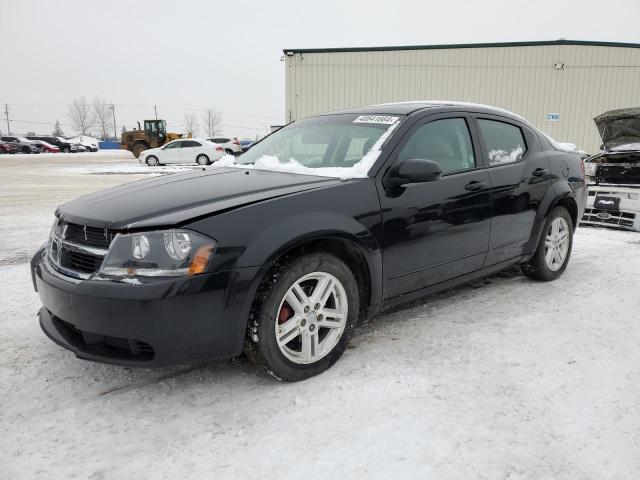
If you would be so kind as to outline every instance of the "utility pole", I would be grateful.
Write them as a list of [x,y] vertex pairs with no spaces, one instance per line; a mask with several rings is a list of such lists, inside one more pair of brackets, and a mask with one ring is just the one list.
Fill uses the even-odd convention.
[[9,115],[8,104],[5,104],[5,112],[7,127],[8,135],[11,136],[10,124]]
[[115,105],[113,104],[112,103],[110,107],[112,111],[113,120],[114,124],[114,141],[118,140],[117,139],[117,131],[115,113]]
[[157,114],[157,105],[154,105],[155,120],[157,120],[158,119]]

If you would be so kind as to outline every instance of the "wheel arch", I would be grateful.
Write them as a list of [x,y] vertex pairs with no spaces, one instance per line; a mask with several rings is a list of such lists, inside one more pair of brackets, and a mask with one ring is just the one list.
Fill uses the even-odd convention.
[[278,263],[287,258],[302,255],[308,252],[326,252],[334,255],[345,263],[355,276],[358,285],[361,308],[361,319],[367,316],[379,305],[382,292],[382,286],[381,263],[378,252],[372,251],[357,238],[345,232],[335,231],[320,231],[306,234],[282,244],[268,256],[259,272],[257,286],[259,286]]
[[556,185],[556,188],[550,188],[547,196],[542,202],[541,206],[538,211],[531,237],[525,251],[528,255],[534,253],[540,240],[545,223],[548,216],[553,209],[558,206],[562,206],[567,209],[571,217],[573,226],[573,232],[577,228],[579,220],[578,215],[578,206],[575,197],[575,193],[567,186],[564,188]]

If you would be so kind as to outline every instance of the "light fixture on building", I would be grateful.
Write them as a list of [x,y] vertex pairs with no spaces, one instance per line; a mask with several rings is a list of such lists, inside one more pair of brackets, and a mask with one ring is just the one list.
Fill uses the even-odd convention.
[[563,63],[555,63],[554,65],[554,69],[559,70],[564,70],[565,68],[565,64]]

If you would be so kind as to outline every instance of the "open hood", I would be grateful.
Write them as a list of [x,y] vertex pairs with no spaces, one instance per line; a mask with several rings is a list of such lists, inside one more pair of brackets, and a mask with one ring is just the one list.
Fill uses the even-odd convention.
[[604,147],[607,151],[624,145],[635,144],[634,148],[629,149],[636,150],[640,149],[640,107],[635,107],[608,111],[594,118],[597,127],[603,142]]

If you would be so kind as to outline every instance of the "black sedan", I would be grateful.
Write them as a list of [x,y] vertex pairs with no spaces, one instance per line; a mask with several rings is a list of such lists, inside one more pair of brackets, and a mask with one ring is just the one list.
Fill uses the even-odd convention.
[[205,169],[148,179],[86,196],[59,207],[48,243],[32,258],[32,278],[44,306],[39,313],[41,328],[56,343],[73,351],[79,358],[132,366],[152,367],[232,357],[243,353],[276,378],[295,382],[328,369],[345,350],[359,321],[389,307],[520,264],[531,278],[550,282],[564,272],[571,254],[573,233],[585,207],[587,193],[580,156],[558,149],[552,141],[520,116],[487,106],[440,102],[421,102],[384,105],[321,115],[295,122],[264,138],[239,158],[228,157]]

